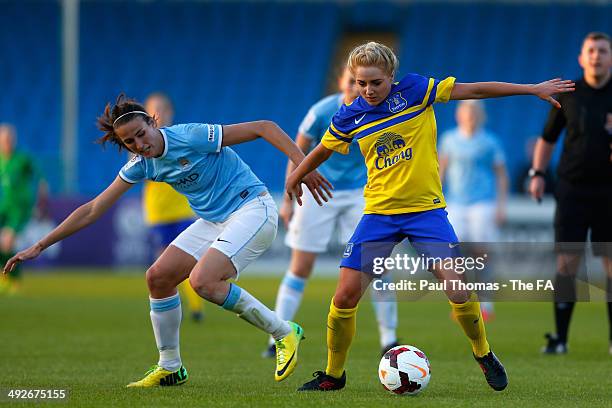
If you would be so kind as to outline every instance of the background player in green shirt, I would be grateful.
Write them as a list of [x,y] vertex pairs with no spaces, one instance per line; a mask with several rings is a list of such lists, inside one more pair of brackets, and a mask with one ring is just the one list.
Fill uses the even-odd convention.
[[[38,191],[40,199],[45,198],[47,189],[46,182],[42,179],[37,171],[33,161],[28,155],[15,149],[16,141],[16,132],[14,126],[7,124],[0,124],[0,262],[5,262],[15,254],[14,248],[17,235],[24,229],[31,217],[36,199],[36,185],[38,181]],[[0,281],[0,293],[15,293],[18,289],[20,274],[20,269],[16,268]]]

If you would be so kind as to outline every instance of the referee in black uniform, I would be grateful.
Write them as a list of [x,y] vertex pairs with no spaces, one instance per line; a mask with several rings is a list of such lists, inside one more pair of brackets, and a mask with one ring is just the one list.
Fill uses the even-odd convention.
[[[567,131],[558,168],[558,182],[555,193],[557,204],[554,222],[556,242],[586,242],[589,231],[595,257],[601,255],[607,276],[607,302],[609,325],[610,354],[612,354],[612,82],[611,78],[612,60],[612,45],[609,35],[593,31],[585,37],[578,60],[583,70],[583,78],[576,81],[576,92],[557,95],[562,108],[551,110],[544,131],[535,148],[529,189],[533,198],[540,200],[545,189],[544,172],[547,167],[555,144],[565,127]],[[583,248],[563,249],[558,253],[554,309],[556,328],[556,334],[547,334],[548,343],[542,351],[548,354],[562,354],[567,352],[567,338],[569,325],[576,298],[575,276],[582,259]]]

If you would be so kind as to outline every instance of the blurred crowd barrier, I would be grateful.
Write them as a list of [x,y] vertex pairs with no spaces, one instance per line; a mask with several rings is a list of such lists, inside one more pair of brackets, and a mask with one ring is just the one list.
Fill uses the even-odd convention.
[[[140,197],[124,197],[99,220],[95,223],[44,252],[40,258],[28,264],[28,267],[69,267],[84,266],[107,267],[146,267],[154,260],[154,250],[148,228],[143,219]],[[507,207],[507,221],[501,229],[501,242],[552,242],[554,237],[552,226],[554,211],[554,200],[547,196],[540,205],[526,197],[513,196],[509,201]],[[75,209],[87,201],[81,198],[51,199],[49,211],[51,217],[43,220],[33,219],[19,239],[20,250],[36,242]],[[278,235],[271,248],[261,258],[289,260],[289,250],[284,244],[285,228],[279,225]],[[329,252],[321,256],[331,261],[338,260],[344,247],[336,238],[331,245]],[[282,197],[276,193],[275,199],[279,208]]]

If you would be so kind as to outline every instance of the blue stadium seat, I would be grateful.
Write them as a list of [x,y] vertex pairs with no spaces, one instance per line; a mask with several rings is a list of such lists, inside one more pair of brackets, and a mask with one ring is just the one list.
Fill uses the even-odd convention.
[[[571,79],[578,77],[581,72],[576,59],[582,39],[587,32],[596,30],[609,31],[612,19],[612,7],[576,5],[542,5],[480,4],[476,5],[456,4],[415,4],[407,7],[407,19],[400,32],[401,72],[417,72],[425,75],[440,76],[454,75],[463,82],[494,80],[532,83],[560,76]],[[486,101],[489,120],[487,126],[499,135],[506,150],[511,175],[517,172],[524,157],[524,146],[527,139],[540,133],[550,107],[541,101],[527,97],[518,97],[513,99]],[[436,109],[440,133],[454,126],[453,110],[440,105]]]
[[18,146],[39,158],[38,163],[42,172],[46,174],[54,191],[61,187],[57,163],[60,157],[61,123],[62,106],[61,101],[61,82],[59,36],[59,5],[55,2],[2,2],[0,16],[0,48],[3,53],[0,68],[0,86],[2,90],[0,101],[0,122],[9,122],[16,126],[18,134]]
[[[292,137],[307,108],[323,95],[337,41],[344,30],[391,30],[399,38],[400,73],[415,72],[436,77],[455,75],[459,81],[494,80],[533,82],[556,76],[574,78],[581,74],[576,59],[583,35],[592,30],[608,31],[612,25],[612,6],[592,5],[433,4],[379,3],[375,17],[367,12],[372,5],[319,2],[122,2],[120,7],[112,7],[104,0],[81,1],[78,147],[80,155],[78,193],[89,195],[97,193],[113,178],[127,156],[103,151],[92,142],[101,135],[94,125],[106,102],[112,102],[121,90],[142,101],[152,91],[166,91],[176,104],[176,122],[197,121],[227,123],[266,118],[277,121]],[[7,1],[2,3],[0,43],[4,59],[0,67],[0,79],[4,96],[0,101],[0,119],[17,125],[21,144],[41,158],[41,164],[55,191],[61,190],[60,142],[62,112],[60,2]],[[511,173],[516,172],[527,139],[541,131],[549,106],[533,98],[521,97],[508,100],[487,101],[490,128],[500,136],[508,154]],[[260,142],[235,148],[272,190],[282,190],[285,157],[270,146]],[[454,126],[454,104],[436,106],[439,132]]]
[[[198,121],[228,123],[258,119],[272,119],[292,135],[307,108],[322,95],[331,55],[336,37],[334,28],[338,6],[321,4],[245,3],[124,3],[120,13],[103,2],[84,2],[81,6],[81,69],[80,145],[96,163],[107,163],[109,167],[92,170],[90,177],[80,179],[79,190],[87,194],[93,194],[100,190],[108,178],[101,173],[116,173],[126,156],[100,152],[90,142],[99,134],[94,127],[94,121],[106,102],[112,100],[120,90],[142,101],[149,92],[160,90],[168,93],[176,104],[176,122]],[[258,143],[236,148],[259,176],[275,191],[283,187],[284,156],[270,146]],[[97,24],[112,19],[114,24]]]

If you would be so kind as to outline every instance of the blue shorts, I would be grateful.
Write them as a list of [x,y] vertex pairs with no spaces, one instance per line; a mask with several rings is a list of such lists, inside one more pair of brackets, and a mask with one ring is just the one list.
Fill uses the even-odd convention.
[[151,230],[152,240],[156,248],[164,248],[168,246],[175,238],[196,220],[191,219],[170,223],[156,224],[151,226]]
[[346,246],[340,266],[350,268],[371,274],[374,258],[387,258],[398,243],[407,238],[419,255],[433,258],[437,257],[443,258],[460,256],[457,237],[444,209],[435,209],[421,212],[390,215],[368,214],[363,215],[353,235]]

